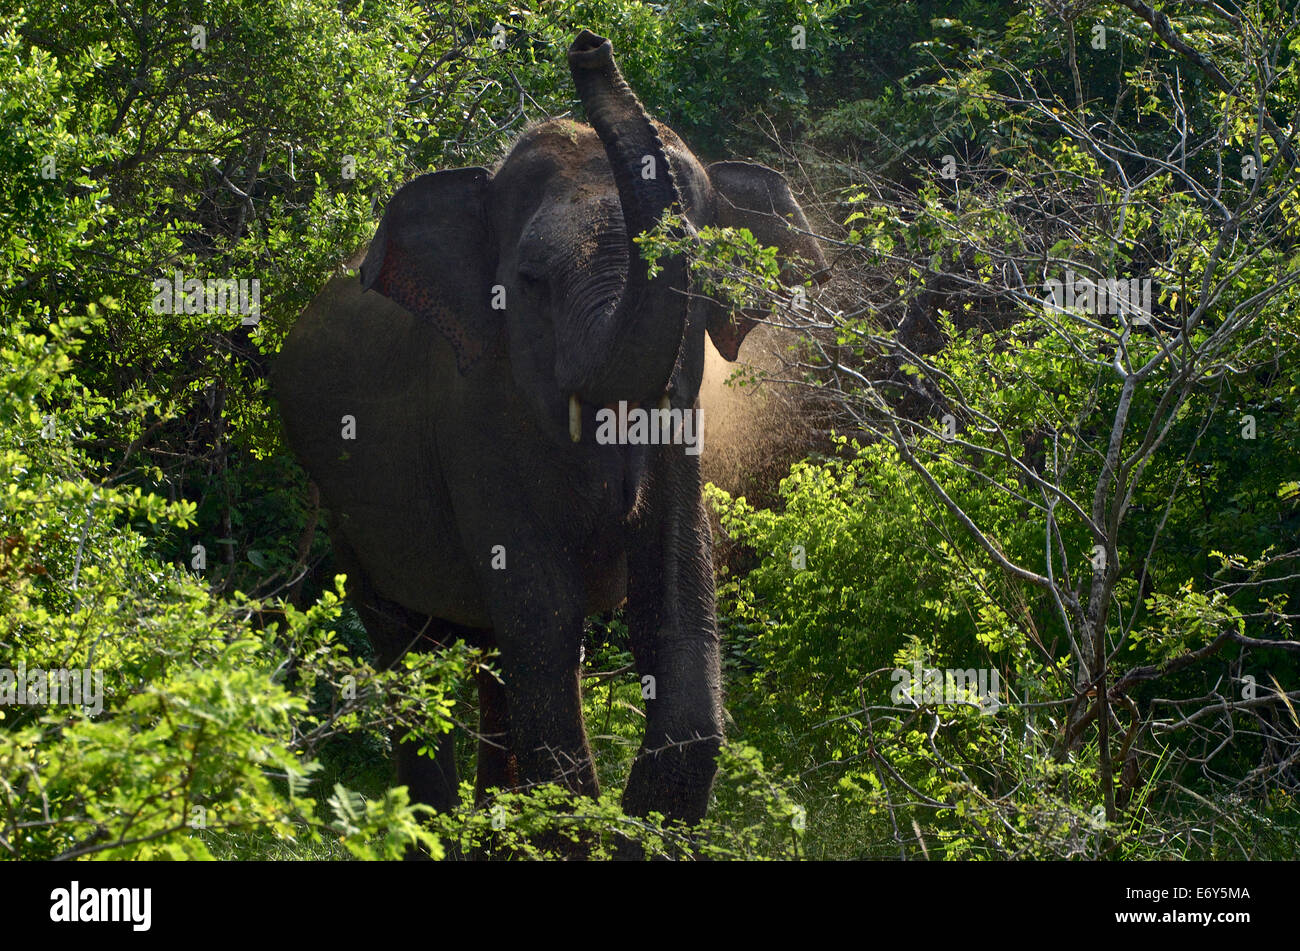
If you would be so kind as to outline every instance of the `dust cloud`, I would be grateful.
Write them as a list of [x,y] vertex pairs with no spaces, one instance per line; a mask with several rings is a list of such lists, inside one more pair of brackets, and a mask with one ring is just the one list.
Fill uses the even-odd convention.
[[757,386],[754,373],[746,372],[741,380],[728,384],[739,366],[768,372],[777,377],[784,375],[779,355],[788,342],[788,333],[767,325],[759,325],[747,336],[736,363],[727,363],[710,343],[706,344],[706,357],[700,395],[704,427],[704,446],[701,465],[704,481],[714,483],[734,495],[743,495],[756,504],[767,504],[776,499],[778,481],[787,474],[791,464],[807,454],[816,438],[790,386],[769,381]]

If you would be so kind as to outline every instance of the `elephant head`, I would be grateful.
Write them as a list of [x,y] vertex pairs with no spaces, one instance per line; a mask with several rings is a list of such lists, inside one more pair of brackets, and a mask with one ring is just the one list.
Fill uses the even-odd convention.
[[363,288],[384,294],[416,315],[432,322],[451,344],[462,374],[504,336],[516,385],[543,419],[563,427],[568,402],[579,399],[592,407],[618,401],[655,400],[665,392],[682,344],[687,314],[687,261],[671,257],[652,278],[632,238],[655,225],[664,211],[680,203],[672,169],[657,130],[619,72],[608,40],[584,30],[569,49],[569,60],[576,87],[602,149],[591,149],[591,131],[572,122],[550,122],[525,132],[496,170],[465,168],[423,175],[400,189],[389,204],[360,271]]
[[682,255],[660,260],[660,271],[652,278],[633,238],[654,226],[665,211],[678,206],[691,222],[749,227],[761,241],[778,246],[786,260],[799,256],[821,269],[826,263],[785,180],[773,170],[745,162],[717,162],[706,170],[670,130],[653,122],[619,73],[609,41],[584,29],[569,49],[569,66],[592,128],[562,119],[528,129],[494,171],[475,166],[419,176],[399,190],[389,204],[361,268],[362,287],[383,294],[434,325],[450,343],[462,374],[504,340],[516,386],[554,435],[570,429],[580,402],[590,409],[619,401],[653,401],[671,393],[674,405],[690,406],[699,388],[705,327],[723,356],[734,361],[745,335],[761,315],[690,304],[687,260]]

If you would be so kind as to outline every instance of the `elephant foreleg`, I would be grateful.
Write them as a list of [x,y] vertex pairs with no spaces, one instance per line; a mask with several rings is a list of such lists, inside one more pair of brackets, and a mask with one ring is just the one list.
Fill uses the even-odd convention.
[[[515,524],[510,529],[515,538],[508,570],[494,570],[485,564],[482,575],[492,613],[508,714],[510,745],[517,764],[517,785],[526,787],[549,782],[559,783],[579,795],[598,795],[597,780],[584,725],[579,675],[579,662],[585,594],[577,567],[563,552],[559,553]],[[505,528],[495,537],[509,537]]]
[[509,711],[511,744],[517,761],[519,784],[525,787],[553,781],[580,795],[597,796],[598,788],[593,761],[585,730],[576,658],[574,663],[553,669],[546,665],[509,665],[514,669],[507,669],[505,689]]
[[[512,625],[497,628],[501,654],[505,698],[508,709],[510,746],[517,764],[516,788],[527,790],[542,784],[555,783],[577,796],[598,796],[599,789],[585,729],[579,680],[578,657],[582,616],[576,612],[563,623],[556,623],[562,615],[557,611],[536,615],[526,633],[511,634]],[[586,845],[573,842],[557,828],[538,833],[531,841],[546,853],[580,858],[586,854]]]

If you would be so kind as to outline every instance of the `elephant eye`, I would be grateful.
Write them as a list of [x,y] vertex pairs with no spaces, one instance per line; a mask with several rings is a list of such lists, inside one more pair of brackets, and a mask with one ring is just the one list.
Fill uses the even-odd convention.
[[539,262],[522,262],[519,267],[518,274],[521,281],[529,288],[536,288],[545,283],[546,279],[546,266]]

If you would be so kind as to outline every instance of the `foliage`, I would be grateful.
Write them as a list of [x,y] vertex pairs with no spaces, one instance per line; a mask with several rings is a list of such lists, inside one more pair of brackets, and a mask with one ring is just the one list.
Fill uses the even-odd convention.
[[[28,691],[25,703],[0,710],[0,842],[8,853],[25,857],[210,858],[209,837],[251,829],[266,837],[320,840],[322,833],[338,830],[338,840],[357,855],[392,857],[417,840],[437,848],[400,790],[358,810],[337,811],[353,802],[345,790],[336,794],[334,819],[322,818],[310,793],[317,731],[348,717],[356,729],[383,724],[381,701],[317,710],[312,691],[341,662],[384,689],[398,710],[420,710],[434,732],[449,727],[442,699],[446,681],[464,669],[457,658],[442,659],[417,680],[379,675],[342,658],[327,625],[338,614],[338,597],[328,596],[306,613],[238,595],[218,600],[197,578],[151,553],[147,526],[167,521],[182,529],[193,525],[194,504],[98,483],[86,476],[87,461],[60,420],[93,418],[94,407],[71,365],[85,341],[74,335],[93,321],[75,318],[51,324],[48,337],[0,327],[0,461],[6,489],[0,499],[0,641]],[[56,670],[85,671],[85,691],[71,695],[39,687],[33,673]],[[296,658],[293,688],[284,683],[285,664]],[[35,408],[59,399],[60,413],[43,415]],[[283,621],[258,628],[272,613]]]
[[[1284,117],[1296,114],[1295,40],[1275,2],[1254,6],[1240,30],[1210,4],[1165,4],[1171,32],[1215,68],[1172,46],[1128,4],[862,4],[831,0],[566,0],[557,3],[166,0],[146,6],[77,0],[0,16],[0,668],[101,673],[102,708],[44,698],[0,706],[0,853],[25,858],[393,858],[417,846],[436,856],[642,855],[687,858],[1292,856],[1296,849],[1296,541],[1300,520],[1294,158]],[[461,649],[376,671],[357,615],[344,603],[317,504],[281,443],[266,372],[296,316],[331,272],[366,244],[378,209],[401,183],[426,170],[493,162],[529,122],[576,109],[563,51],[581,26],[612,37],[623,72],[646,106],[708,159],[763,154],[822,197],[838,283],[809,307],[779,283],[776,257],[745,230],[704,228],[692,238],[697,288],[799,329],[785,374],[822,397],[842,434],[789,472],[771,509],[710,489],[723,531],[748,554],[719,577],[730,736],[708,821],[691,830],[622,815],[617,802],[642,733],[640,687],[617,615],[591,627],[584,696],[603,796],[578,803],[554,787],[503,793],[434,818],[391,783],[388,731],[400,725],[424,748],[474,714],[472,674],[493,660]],[[1150,275],[1166,338],[1045,308],[1039,286],[1066,271]],[[153,281],[178,273],[260,281],[259,314],[155,312]],[[1142,454],[1119,518],[1101,527],[1108,568],[1092,571],[1091,496],[1106,474],[1103,451],[1121,404],[1131,419],[1119,446]],[[998,671],[1000,709],[930,696],[917,668]],[[1106,649],[1104,706],[1066,604],[1100,584],[1108,610],[1095,632]],[[1159,361],[1169,339],[1196,360],[1167,362],[1132,384],[1110,366]],[[665,228],[641,241],[650,260],[672,248]],[[1045,487],[1084,504],[1044,512]]]
[[[736,702],[757,746],[803,776],[838,778],[841,793],[869,808],[860,841],[827,842],[831,854],[878,853],[890,837],[896,854],[1010,857],[1288,855],[1295,833],[1296,672],[1295,347],[1296,262],[1292,237],[1274,212],[1294,202],[1296,158],[1269,118],[1278,101],[1250,106],[1201,86],[1185,105],[1150,72],[1118,71],[1105,101],[1044,95],[1053,70],[1040,16],[1015,16],[997,40],[952,44],[937,70],[912,90],[948,124],[943,134],[906,143],[911,158],[956,150],[955,172],[897,185],[870,172],[846,194],[845,257],[854,261],[851,291],[801,311],[771,287],[762,257],[724,253],[729,277],[711,285],[732,301],[765,290],[773,320],[802,334],[785,370],[833,402],[853,441],[839,440],[837,456],[796,466],[772,512],[714,492],[724,530],[755,552],[755,567],[721,588],[735,651],[752,663]],[[910,682],[912,665],[997,670],[1007,694],[991,717],[915,689],[884,703],[890,664]],[[1043,289],[1074,274],[1102,281],[1110,275],[1147,275],[1156,292],[1139,310],[1062,306]],[[1221,35],[1199,30],[1195,38],[1216,48],[1219,76],[1249,76],[1261,60],[1226,52]],[[1162,159],[1170,135],[1183,135],[1190,160],[1176,167]],[[1128,17],[1116,31],[1120,47],[1145,27]],[[1122,124],[1133,101],[1144,103],[1140,132]],[[978,129],[980,155],[954,148]],[[845,808],[824,794],[819,800],[842,824]],[[966,23],[943,26],[972,40],[980,31]],[[1206,99],[1229,110],[1211,119]]]

